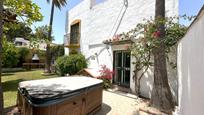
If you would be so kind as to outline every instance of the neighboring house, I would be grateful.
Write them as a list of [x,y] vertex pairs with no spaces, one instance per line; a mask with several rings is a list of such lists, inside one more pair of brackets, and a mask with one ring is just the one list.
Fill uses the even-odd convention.
[[23,38],[15,38],[15,39],[14,43],[16,47],[29,47],[30,41],[27,40]]
[[[78,5],[73,8],[67,13],[66,30],[65,38],[64,43],[65,47],[65,51],[67,55],[75,52],[82,52],[89,61],[89,68],[99,69],[101,65],[105,64],[109,68],[114,70],[114,74],[113,83],[130,89],[134,93],[134,82],[133,77],[134,65],[131,63],[135,60],[131,57],[131,53],[126,49],[132,42],[132,40],[123,40],[117,43],[105,44],[103,42],[120,34],[124,32],[128,32],[129,30],[134,28],[137,24],[142,22],[144,18],[145,19],[149,19],[154,16],[155,12],[155,0],[82,0]],[[148,71],[145,75],[141,81],[141,95],[147,97],[151,97],[151,92],[153,80],[153,76],[151,71]],[[178,16],[178,0],[166,0],[166,16]],[[177,94],[177,78],[176,74],[170,77],[170,82],[174,85],[171,85],[173,94],[176,98]]]
[[201,88],[204,88],[204,6],[203,6],[196,18],[192,23],[189,28],[186,34],[180,42],[179,44],[178,51],[178,67],[179,87],[179,115],[203,115],[204,111],[204,90]]
[[[14,43],[16,47],[25,47],[30,48],[31,46],[30,45],[30,41],[23,38],[15,38],[15,39]],[[46,46],[47,46],[45,42],[42,41],[41,43],[37,43],[38,45],[38,49],[42,50],[46,50]]]

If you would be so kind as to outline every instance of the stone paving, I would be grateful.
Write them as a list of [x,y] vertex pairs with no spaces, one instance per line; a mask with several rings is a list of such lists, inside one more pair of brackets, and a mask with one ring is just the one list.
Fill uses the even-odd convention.
[[135,96],[128,93],[117,92],[109,91],[103,91],[103,102],[102,109],[95,115],[139,115],[138,110],[137,111],[136,107],[139,103],[143,102],[142,99],[138,98]]
[[[151,113],[151,114],[146,111],[141,111],[141,108],[145,108],[146,104],[147,104],[147,100],[142,100],[144,99],[139,98],[134,95],[131,94],[118,91],[114,91],[111,90],[107,91],[103,91],[103,102],[101,110],[97,113],[94,115],[166,115],[168,114],[164,114],[157,111],[151,111],[154,113]],[[7,115],[21,115],[17,113],[19,112],[18,111],[17,107],[11,107],[11,109],[6,110]],[[140,107],[140,112],[139,110]]]

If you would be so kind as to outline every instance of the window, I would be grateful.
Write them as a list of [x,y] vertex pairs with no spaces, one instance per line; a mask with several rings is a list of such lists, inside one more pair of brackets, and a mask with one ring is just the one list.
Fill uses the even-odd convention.
[[21,42],[16,42],[15,45],[18,46],[22,46],[24,44]]
[[80,37],[79,27],[79,23],[77,23],[71,26],[71,31],[70,36],[71,34],[70,39],[70,44],[78,44],[78,41]]

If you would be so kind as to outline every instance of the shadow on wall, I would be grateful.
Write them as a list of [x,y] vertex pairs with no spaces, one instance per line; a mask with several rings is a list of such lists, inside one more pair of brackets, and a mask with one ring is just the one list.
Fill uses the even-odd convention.
[[[176,65],[174,68],[174,64],[176,64],[177,58],[177,44],[176,46],[171,48],[170,50],[171,50],[170,54],[168,56],[167,66],[168,78],[169,83],[173,97],[175,103],[177,104],[178,102],[178,81],[177,72]],[[153,87],[154,77],[154,73],[153,75],[154,70],[153,65],[144,75],[141,80],[140,85],[141,83],[141,90],[140,88],[141,96],[142,96],[150,98],[151,96],[151,91]]]
[[98,68],[100,68],[100,65],[103,64],[99,62],[103,62],[104,61],[100,61],[100,56],[106,56],[106,55],[102,53],[107,53],[108,55],[108,60],[112,61],[110,62],[113,63],[113,59],[111,58],[112,56],[110,50],[109,52],[110,46],[102,44],[103,45],[99,45],[97,48],[97,46],[93,46],[89,47],[90,52],[92,52],[92,55],[87,58],[88,61],[92,61],[93,64],[95,62],[96,63]]
[[99,58],[99,56],[104,52],[102,51],[107,51],[109,59],[111,60],[111,63],[113,63],[113,59],[111,58],[112,56],[109,50],[110,47],[106,45],[106,46],[99,51],[99,54],[98,52],[96,56],[98,65],[100,65]]
[[[154,71],[153,68],[150,68],[144,75],[141,80],[140,82],[141,86],[140,90],[141,94],[141,96],[143,96],[147,98],[150,98],[151,96],[151,91],[153,87],[154,78],[153,71]],[[173,97],[176,104],[177,104],[178,100],[178,81],[177,81],[178,79],[176,69],[172,69],[169,67],[168,66],[169,71],[168,69],[168,77],[169,83]]]
[[141,86],[140,90],[141,94],[141,96],[143,96],[147,98],[150,98],[151,97],[151,93],[153,81],[153,68],[150,68],[144,75],[141,80],[140,82]]
[[[124,17],[128,7],[128,0],[124,0],[124,4],[120,11],[118,16],[115,22],[111,31],[111,34],[116,26],[115,32],[114,30],[113,36],[116,35],[117,32],[119,28]],[[125,9],[123,8],[125,7]],[[124,12],[123,10],[124,9]],[[122,11],[123,11],[123,12],[122,13]],[[117,23],[118,23],[118,24],[117,25]]]
[[[167,62],[167,66],[168,78],[169,83],[173,97],[176,104],[178,103],[178,78],[176,65],[173,65],[176,64],[177,60],[177,45],[176,45],[170,49],[171,51],[169,55],[167,56],[169,57],[168,60],[170,62]],[[170,64],[171,63],[173,62],[173,64]]]

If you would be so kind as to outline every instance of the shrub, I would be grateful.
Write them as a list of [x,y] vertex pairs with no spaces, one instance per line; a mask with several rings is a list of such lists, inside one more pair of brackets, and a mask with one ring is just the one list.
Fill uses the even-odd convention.
[[71,49],[70,54],[78,54],[78,52],[75,48],[74,50],[72,50]]
[[58,58],[59,57],[64,55],[64,46],[62,45],[55,45],[50,47],[52,48],[50,49],[51,51],[51,58],[54,60]]
[[66,74],[73,75],[75,74],[82,69],[87,67],[87,62],[85,58],[82,54],[76,54],[72,55],[59,57],[56,61],[56,71],[59,75],[64,76]]
[[21,67],[24,62],[25,62],[26,56],[28,56],[28,55],[30,51],[30,49],[25,47],[20,47],[15,49],[17,49],[18,60],[18,64],[17,65]]
[[106,89],[111,87],[112,83],[111,83],[113,72],[114,71],[112,71],[105,65],[101,65],[101,70],[99,70],[100,74],[101,75],[97,78],[103,80],[103,88]]
[[68,70],[66,69],[69,69],[65,67],[66,64],[64,63],[68,60],[68,56],[61,56],[63,57],[59,57],[56,61],[56,65],[54,66],[56,66],[56,70],[57,74],[62,75],[60,76],[64,76],[67,72]]
[[37,49],[37,50],[34,51],[33,54],[35,53],[38,54],[39,57],[43,57],[44,59],[46,56],[46,51]]
[[8,40],[3,39],[3,59],[2,57],[3,62],[2,60],[3,67],[7,68],[14,67],[17,65],[18,61],[17,49],[15,48],[14,44],[7,41]]

